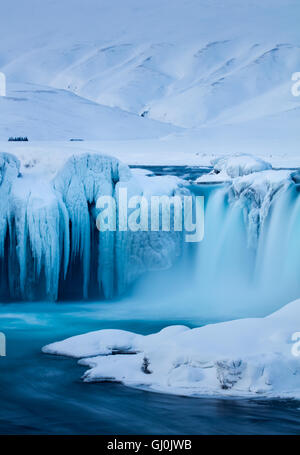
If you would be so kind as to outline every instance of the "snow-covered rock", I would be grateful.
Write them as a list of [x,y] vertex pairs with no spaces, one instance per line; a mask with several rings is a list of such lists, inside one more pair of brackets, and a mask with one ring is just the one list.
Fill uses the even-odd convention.
[[297,339],[294,334],[299,331],[300,311],[300,300],[296,300],[268,317],[257,319],[244,319],[208,325],[193,329],[182,326],[170,326],[157,333],[145,336],[119,330],[102,330],[77,336],[46,346],[41,350],[45,353],[69,356],[79,358],[79,363],[89,367],[83,377],[84,382],[118,381],[133,387],[147,388],[154,391],[197,396],[209,394],[231,396],[283,397],[287,398],[300,397],[300,351],[296,344]]
[[231,156],[224,156],[216,159],[212,161],[215,171],[220,172],[226,172],[229,177],[233,178],[242,176],[250,174],[255,172],[259,172],[271,169],[271,165],[265,161],[257,157],[247,154],[239,154]]
[[271,164],[259,158],[252,155],[246,154],[235,154],[233,155],[223,156],[213,159],[211,162],[213,169],[210,174],[205,174],[200,177],[196,180],[196,183],[202,183],[219,182],[228,181],[234,178],[244,176],[249,174],[263,171],[272,169]]

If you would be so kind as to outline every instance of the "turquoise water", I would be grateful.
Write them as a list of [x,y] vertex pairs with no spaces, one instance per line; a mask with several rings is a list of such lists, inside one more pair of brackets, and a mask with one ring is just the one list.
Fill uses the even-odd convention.
[[145,320],[126,317],[123,303],[103,304],[22,304],[0,305],[0,330],[4,332],[7,338],[7,357],[0,358],[0,434],[300,434],[300,403],[295,401],[236,400],[205,398],[190,398],[159,394],[127,388],[120,384],[103,383],[93,384],[83,384],[80,379],[85,367],[77,365],[74,359],[45,355],[41,353],[41,347],[46,344],[69,336],[103,328],[116,328],[130,330],[145,334],[158,330],[167,325],[175,323],[183,323],[190,326],[199,325],[199,321],[187,320]]

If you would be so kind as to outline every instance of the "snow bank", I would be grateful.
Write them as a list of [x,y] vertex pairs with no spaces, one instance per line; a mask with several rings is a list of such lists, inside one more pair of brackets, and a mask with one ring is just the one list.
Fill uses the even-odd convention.
[[133,175],[128,167],[115,158],[103,155],[89,154],[71,156],[53,178],[51,174],[39,173],[33,168],[24,168],[23,174],[19,173],[20,163],[12,154],[0,154],[0,202],[1,206],[0,225],[0,260],[3,270],[0,281],[0,296],[5,299],[30,299],[45,298],[53,300],[71,295],[76,299],[89,296],[110,298],[125,291],[126,287],[148,270],[171,267],[181,252],[182,244],[181,233],[172,231],[168,232],[129,232],[99,232],[96,227],[96,219],[99,212],[95,204],[100,196],[112,196],[115,200],[120,188],[127,188],[128,197],[143,195],[148,198],[155,194],[174,195],[187,194],[188,190],[183,187],[183,182],[174,177],[149,177],[143,174]]
[[45,353],[63,355],[79,358],[79,363],[89,367],[83,377],[84,382],[117,381],[129,386],[144,388],[156,391],[187,395],[201,395],[210,394],[226,396],[252,396],[300,398],[300,357],[294,354],[292,335],[299,330],[300,312],[300,300],[296,300],[272,315],[259,319],[244,319],[208,325],[193,329],[182,326],[170,326],[157,333],[144,336],[120,330],[102,330],[74,337],[46,346],[41,350]]

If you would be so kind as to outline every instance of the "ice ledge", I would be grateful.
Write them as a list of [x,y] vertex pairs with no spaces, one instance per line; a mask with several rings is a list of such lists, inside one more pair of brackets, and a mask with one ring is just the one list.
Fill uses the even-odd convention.
[[170,326],[157,333],[145,336],[120,330],[102,330],[77,336],[46,346],[41,350],[45,353],[68,356],[80,359],[78,363],[89,367],[83,377],[84,382],[94,382],[109,381],[120,382],[128,386],[181,395],[199,396],[208,395],[231,396],[300,398],[300,357],[297,348],[296,339],[292,336],[300,329],[300,299],[291,303],[275,313],[265,318],[244,319],[209,325],[193,329],[182,326]]

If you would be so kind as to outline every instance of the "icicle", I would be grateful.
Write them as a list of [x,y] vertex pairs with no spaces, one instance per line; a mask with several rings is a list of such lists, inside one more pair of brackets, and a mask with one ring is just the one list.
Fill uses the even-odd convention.
[[14,179],[16,179],[19,173],[20,163],[18,159],[14,156],[10,154],[6,153],[0,153],[0,256],[3,257],[4,253],[4,246],[8,223],[10,217],[9,196]]
[[[7,293],[10,297],[26,299],[45,298],[56,300],[59,292],[68,291],[68,285],[80,282],[81,276],[72,274],[83,274],[83,298],[88,298],[89,288],[98,286],[98,297],[112,298],[114,294],[124,292],[127,286],[145,271],[164,268],[171,266],[180,250],[181,239],[177,232],[159,232],[97,231],[96,220],[99,213],[96,203],[101,196],[113,197],[116,201],[116,212],[121,208],[117,204],[118,190],[126,187],[128,197],[142,195],[148,198],[160,189],[163,194],[173,194],[178,186],[178,180],[168,177],[136,178],[128,167],[114,158],[102,155],[88,154],[71,157],[57,174],[53,181],[46,181],[40,176],[26,172],[23,176],[19,175],[19,161],[12,155],[0,154],[0,255],[8,254],[3,263],[7,269],[9,289]],[[10,241],[5,252],[5,240],[9,228]],[[0,289],[5,288],[5,278]],[[91,264],[98,269],[91,271]]]

